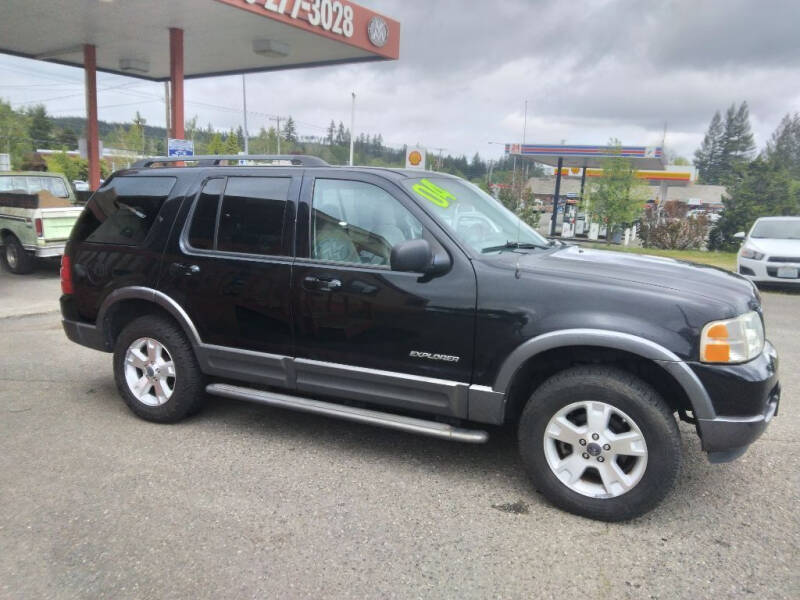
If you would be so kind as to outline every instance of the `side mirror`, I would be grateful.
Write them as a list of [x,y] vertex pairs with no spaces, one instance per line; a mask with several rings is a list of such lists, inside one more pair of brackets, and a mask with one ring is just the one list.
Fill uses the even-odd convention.
[[450,258],[446,255],[442,256],[434,254],[428,241],[423,239],[416,239],[402,242],[393,247],[390,256],[390,267],[394,271],[434,274],[443,272],[450,268]]
[[745,232],[736,232],[733,237],[738,240],[743,240],[747,237],[746,236]]

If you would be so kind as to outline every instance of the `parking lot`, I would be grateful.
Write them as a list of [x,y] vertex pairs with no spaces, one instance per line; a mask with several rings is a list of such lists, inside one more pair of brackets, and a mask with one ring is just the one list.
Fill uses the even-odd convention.
[[463,445],[244,403],[214,399],[200,415],[176,426],[159,426],[139,420],[129,412],[115,390],[109,356],[70,343],[63,334],[57,309],[58,269],[51,265],[23,278],[0,273],[0,327],[3,349],[0,360],[0,598],[199,598],[294,597],[603,598],[797,598],[800,594],[800,455],[798,399],[800,395],[800,294],[764,293],[768,336],[781,353],[783,393],[780,415],[744,457],[731,464],[709,465],[690,426],[682,424],[684,461],[678,486],[659,508],[634,522],[610,525],[573,516],[550,507],[529,485],[517,456],[513,429],[493,429],[487,445]]

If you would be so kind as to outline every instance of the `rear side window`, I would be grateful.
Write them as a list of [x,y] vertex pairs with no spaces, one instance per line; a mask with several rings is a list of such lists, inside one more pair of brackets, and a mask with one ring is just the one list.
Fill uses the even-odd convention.
[[141,177],[116,177],[92,196],[73,230],[72,238],[79,241],[124,245],[137,245],[143,242],[151,228],[160,209],[177,180],[173,177]]
[[[225,252],[270,255],[282,255],[284,218],[291,179],[274,177],[229,177],[226,179],[213,179],[206,182],[196,204],[189,229],[188,240],[192,247],[200,249],[214,249]],[[224,191],[219,209],[220,195],[224,184]]]

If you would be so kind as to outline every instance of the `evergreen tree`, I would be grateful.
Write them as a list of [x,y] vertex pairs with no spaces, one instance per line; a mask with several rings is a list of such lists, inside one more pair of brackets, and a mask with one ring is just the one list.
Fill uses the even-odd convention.
[[734,168],[750,160],[755,149],[755,145],[749,121],[749,110],[746,102],[742,102],[738,109],[732,104],[728,109],[726,113],[723,148],[721,159],[721,166],[720,181],[724,181],[731,176]]
[[206,152],[211,155],[217,155],[226,153],[225,148],[226,148],[225,143],[222,139],[222,136],[218,133],[213,133],[207,145]]
[[344,145],[346,141],[345,135],[345,131],[343,123],[340,120],[336,134],[335,141],[335,145]]
[[74,130],[69,127],[63,127],[58,133],[55,140],[58,145],[68,150],[75,150],[78,146],[78,139]]
[[800,113],[785,115],[767,145],[764,155],[769,162],[781,168],[787,169],[793,178],[800,179]]
[[288,142],[294,143],[298,141],[295,124],[291,116],[289,116],[286,121],[283,128],[283,138]]
[[335,123],[332,119],[327,130],[327,135],[326,140],[328,145],[333,145],[335,137],[336,131],[336,127]]
[[724,139],[724,129],[719,111],[716,111],[713,117],[699,149],[695,152],[694,159],[694,164],[698,171],[698,177],[700,182],[708,184],[715,184],[719,182],[720,172],[720,163]]
[[223,154],[238,154],[241,150],[239,138],[234,130],[230,130],[228,135],[223,144]]
[[800,212],[800,190],[793,188],[788,171],[777,164],[767,161],[761,157],[749,163],[741,163],[735,167],[733,175],[730,179],[726,195],[723,198],[724,210],[720,219],[710,235],[710,248],[733,250],[738,249],[738,242],[732,237],[735,233],[749,229],[757,218],[764,216],[783,215],[792,215]]
[[34,148],[47,148],[52,140],[52,123],[46,112],[44,105],[37,105],[30,109],[28,113],[29,119],[29,127],[28,132]]

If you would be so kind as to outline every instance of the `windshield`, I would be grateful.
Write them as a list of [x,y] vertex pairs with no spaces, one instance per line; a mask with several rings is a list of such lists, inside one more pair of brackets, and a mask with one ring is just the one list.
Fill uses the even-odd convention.
[[785,220],[766,220],[757,222],[752,231],[750,237],[755,238],[788,239],[800,239],[800,219],[787,219]]
[[496,200],[476,186],[464,180],[447,177],[433,177],[405,180],[403,184],[411,194],[424,200],[440,222],[453,232],[458,238],[478,252],[499,252],[509,248],[522,247],[547,247],[549,242]]

